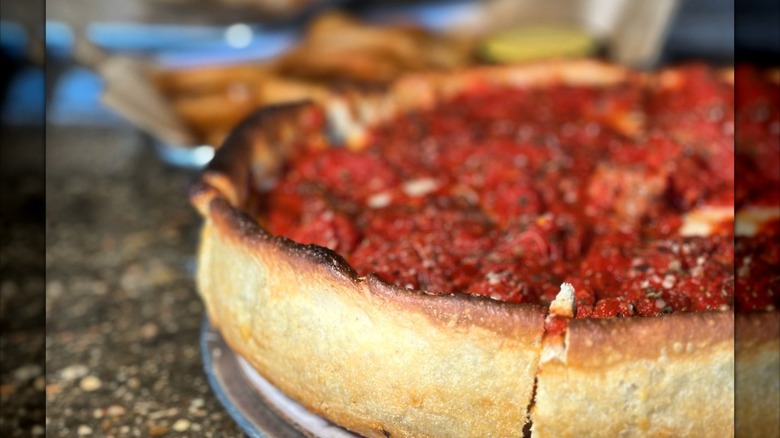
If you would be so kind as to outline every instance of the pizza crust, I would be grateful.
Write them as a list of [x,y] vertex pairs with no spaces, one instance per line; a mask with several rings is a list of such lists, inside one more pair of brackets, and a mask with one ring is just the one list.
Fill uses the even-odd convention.
[[765,313],[737,314],[735,322],[736,347],[734,353],[736,362],[735,369],[736,435],[742,437],[775,437],[780,436],[780,357],[780,313],[775,311]]
[[464,295],[435,296],[389,285],[374,277],[358,278],[338,255],[320,247],[300,245],[266,234],[248,218],[238,215],[223,199],[213,199],[208,206],[210,214],[202,233],[198,281],[212,324],[219,329],[229,345],[277,387],[315,413],[365,436],[487,436],[497,431],[518,436],[527,420],[541,345],[544,311],[541,307],[512,305]]
[[[220,330],[228,344],[274,385],[313,412],[358,433],[369,436],[521,436],[532,404],[533,436],[654,435],[729,435],[734,429],[734,316],[732,312],[694,313],[647,319],[571,320],[565,335],[543,340],[545,310],[537,306],[511,304],[459,294],[432,294],[398,288],[373,277],[360,278],[340,256],[326,249],[269,235],[253,218],[259,209],[257,192],[271,186],[295,144],[344,140],[348,147],[360,148],[365,125],[385,120],[398,111],[431,105],[443,97],[478,83],[548,84],[550,79],[613,84],[628,76],[626,70],[590,61],[475,70],[449,75],[416,75],[400,81],[384,92],[336,94],[320,104],[293,104],[262,110],[245,121],[228,139],[193,190],[190,199],[204,218],[197,282],[212,324]],[[738,416],[738,432],[776,426],[779,417],[758,396],[777,386],[778,342],[755,327],[740,334],[736,359]],[[334,126],[349,127],[348,136],[333,130]],[[737,314],[738,335],[743,319],[755,317]],[[544,349],[557,349],[541,361]],[[778,312],[768,316],[776,328]],[[324,115],[324,125],[310,122]],[[329,109],[340,108],[335,117]]]
[[533,435],[542,437],[615,436],[726,436],[734,429],[734,390],[733,371],[734,363],[733,314],[729,312],[713,313],[680,314],[654,318],[610,319],[577,319],[569,323],[563,352],[557,355],[557,359],[542,363],[537,378],[536,402],[532,412]]

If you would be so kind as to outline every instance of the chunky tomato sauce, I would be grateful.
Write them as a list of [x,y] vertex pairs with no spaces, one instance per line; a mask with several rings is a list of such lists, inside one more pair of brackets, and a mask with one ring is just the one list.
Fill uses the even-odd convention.
[[[747,187],[734,192],[734,166],[746,157],[734,151],[734,87],[716,71],[698,64],[666,71],[650,81],[631,79],[618,86],[600,87],[558,85],[537,89],[479,85],[430,110],[409,112],[371,130],[369,143],[359,151],[335,148],[305,152],[293,161],[283,179],[269,195],[269,213],[265,221],[270,231],[303,243],[314,243],[339,251],[362,276],[373,272],[387,281],[436,293],[467,292],[505,301],[550,304],[564,281],[575,285],[577,317],[648,316],[685,311],[724,310],[735,306],[734,227],[722,226],[708,236],[682,237],[679,232],[684,214],[702,206],[742,205],[762,190],[759,176],[751,176]],[[776,246],[764,245],[760,239],[739,241],[736,253],[765,254],[746,267],[738,264],[737,290],[748,282],[751,291],[736,298],[739,309],[765,309],[778,299],[765,291],[778,285],[777,277],[766,273],[779,262]],[[738,102],[736,120],[751,126],[737,137],[750,145],[744,149],[761,173],[775,169],[765,161],[767,139],[767,115],[753,108],[765,93],[752,90]],[[743,280],[742,270],[761,278],[761,284]],[[760,122],[742,112],[760,112]]]
[[780,235],[780,132],[780,71],[775,69],[773,78],[765,72],[740,65],[735,71],[736,89],[736,163],[738,176],[735,192],[735,204],[740,211],[758,210],[776,212],[774,217],[761,225],[754,235],[737,235],[735,242],[736,292],[735,305],[738,311],[750,311],[780,308]]

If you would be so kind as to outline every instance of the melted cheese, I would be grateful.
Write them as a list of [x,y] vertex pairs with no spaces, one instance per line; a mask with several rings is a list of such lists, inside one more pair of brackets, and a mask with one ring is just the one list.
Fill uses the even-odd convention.
[[572,318],[576,313],[575,288],[569,283],[563,282],[556,297],[550,305],[550,313],[554,315],[568,318]]
[[689,212],[684,216],[683,224],[679,232],[683,236],[707,236],[727,222],[734,221],[735,235],[740,236],[752,236],[756,234],[769,222],[780,219],[780,206],[750,206],[740,211],[735,214],[732,206],[705,206]]
[[734,219],[734,208],[731,206],[705,206],[688,212],[683,219],[683,224],[680,230],[681,236],[708,236],[721,224]]
[[737,213],[735,220],[735,234],[738,236],[752,236],[756,234],[769,222],[780,219],[780,206],[756,206],[754,207],[749,207]]

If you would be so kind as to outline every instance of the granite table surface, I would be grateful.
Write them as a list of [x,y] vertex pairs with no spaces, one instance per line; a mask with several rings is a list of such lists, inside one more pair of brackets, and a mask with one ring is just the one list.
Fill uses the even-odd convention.
[[46,436],[242,436],[241,432],[211,392],[203,369],[199,348],[199,330],[205,312],[194,286],[194,260],[200,223],[194,210],[188,203],[187,192],[197,172],[164,165],[141,135],[131,128],[47,127],[46,152],[46,259],[45,296],[46,324],[45,347]]
[[0,124],[0,358],[0,437],[30,436],[43,435],[45,420],[45,392],[44,357],[45,329],[44,311],[45,262],[43,150],[45,137],[40,129],[32,128],[9,130]]

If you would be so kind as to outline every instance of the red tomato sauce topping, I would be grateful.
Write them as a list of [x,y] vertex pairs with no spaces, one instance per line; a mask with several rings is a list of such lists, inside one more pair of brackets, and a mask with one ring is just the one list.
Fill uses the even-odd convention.
[[[683,215],[702,206],[742,205],[757,197],[768,198],[762,174],[780,170],[767,158],[778,152],[777,141],[768,139],[768,133],[777,127],[777,104],[770,110],[761,85],[751,84],[735,102],[734,87],[715,70],[696,64],[663,72],[650,82],[633,78],[618,86],[605,87],[556,85],[537,89],[484,86],[460,94],[430,110],[412,111],[371,129],[367,145],[360,152],[336,148],[309,151],[290,163],[290,169],[268,196],[269,208],[264,222],[271,232],[338,251],[362,275],[375,273],[387,282],[437,293],[464,292],[510,302],[550,304],[564,281],[575,285],[577,317],[649,316],[688,311],[728,310],[763,310],[777,305],[778,269],[780,254],[765,232],[754,238],[737,238],[736,277],[733,226],[723,226],[709,236],[680,237]],[[758,170],[735,188],[734,165],[748,163]],[[737,151],[735,155],[735,121],[745,132],[736,131]]]
[[[738,66],[735,72],[736,126],[736,168],[738,176],[735,189],[735,203],[738,210],[763,209],[780,212],[780,69],[769,73],[746,66]],[[735,308],[742,312],[767,310],[780,308],[780,240],[780,221],[776,215],[773,219],[761,225],[754,235],[737,235],[735,241]]]

